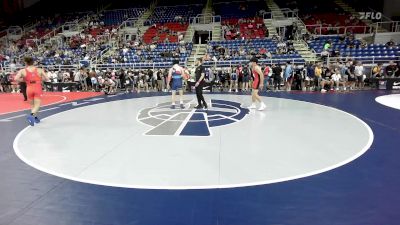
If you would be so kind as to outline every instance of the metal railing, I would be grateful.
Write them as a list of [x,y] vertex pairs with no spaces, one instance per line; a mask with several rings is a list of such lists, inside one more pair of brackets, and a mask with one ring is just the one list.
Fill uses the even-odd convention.
[[273,15],[272,12],[264,12],[266,13],[262,13],[264,14],[262,15],[264,20],[267,19],[273,19]]
[[273,14],[274,13],[270,11],[263,13],[263,19],[285,20],[290,19],[299,19],[298,14],[298,10],[294,10],[287,8],[282,8],[281,11],[283,15],[283,17],[279,17],[275,16],[274,18]]
[[[146,69],[167,68],[171,67],[173,63],[113,63],[95,64],[91,64],[90,60],[82,60],[80,63],[68,65],[51,65],[39,66],[46,70],[56,70],[60,71],[71,70],[77,70],[84,64],[81,62],[88,62],[90,67],[93,68],[102,70],[109,69]],[[372,57],[349,57],[354,60],[362,61],[364,65],[375,65],[379,63],[387,63],[390,61],[396,62],[400,62],[400,58],[395,59],[382,57],[370,56]],[[204,66],[209,67],[229,67],[247,64],[249,63],[249,60],[229,60],[225,61],[205,61]],[[304,59],[300,58],[283,58],[277,59],[272,58],[268,59],[261,59],[259,64],[265,64],[269,65],[276,64],[281,64],[285,63],[289,61],[295,65],[304,65],[305,63]],[[17,66],[12,68],[9,66],[0,65],[1,70],[0,71],[9,72],[13,69],[21,69],[25,67],[21,66]],[[338,61],[342,59],[341,57],[329,57],[325,58],[328,65]],[[188,59],[180,64],[186,66],[189,58]],[[316,61],[322,61],[321,59]]]
[[135,28],[137,24],[138,20],[137,18],[128,18],[128,19],[124,21],[119,25],[117,29],[118,31],[125,28]]
[[[373,56],[349,56],[348,58],[356,61],[360,61],[364,63],[362,64],[375,64],[373,65],[380,63],[387,63],[390,61],[396,62],[400,62],[400,58],[399,57],[387,56],[379,56],[381,57]],[[328,65],[338,61],[340,61],[347,57],[333,57],[327,56],[326,59],[326,61]]]
[[62,32],[62,26],[59,26],[40,38],[39,37],[38,44],[39,45],[44,44],[47,40],[55,36],[59,33]]
[[25,34],[27,33],[39,24],[39,22],[32,22],[25,24],[24,26],[23,24],[22,30],[23,28],[23,33]]
[[294,18],[298,18],[298,10],[293,10],[289,8],[281,8],[281,11],[285,18],[285,19]]
[[373,28],[376,30],[374,31],[378,33],[385,32],[400,32],[400,21],[388,21],[384,22],[377,22],[373,24]]
[[22,35],[23,33],[23,29],[21,27],[17,26],[11,26],[5,31],[7,31],[7,35]]
[[[283,64],[287,62],[291,62],[292,64],[299,65],[304,65],[306,61],[302,58],[282,58],[278,59],[270,58],[268,59],[261,59],[259,60],[259,64],[265,64],[269,65],[276,64]],[[230,67],[235,66],[248,64],[250,60],[234,60],[218,61],[214,61],[210,60],[212,61],[205,61],[204,66],[208,67],[212,66],[215,67]]]
[[146,10],[146,8],[140,7],[138,8],[134,8],[120,9],[105,10],[102,12],[117,12],[124,11],[128,12],[128,11],[133,9],[142,10]]
[[332,27],[324,26],[321,24],[312,24],[310,25],[305,25],[306,29],[313,34],[318,35],[324,35],[331,34],[328,32],[332,31],[331,35],[334,35],[345,34],[349,32],[360,34],[372,34],[374,31],[373,27],[368,25],[362,26],[342,26]]
[[217,15],[218,16],[215,16],[211,14],[199,14],[195,17],[193,17],[189,18],[189,23],[192,24],[204,24],[217,23],[221,23],[221,16]]

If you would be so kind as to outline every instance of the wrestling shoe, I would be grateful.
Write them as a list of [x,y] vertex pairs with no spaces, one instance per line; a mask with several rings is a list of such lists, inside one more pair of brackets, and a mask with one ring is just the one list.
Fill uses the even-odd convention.
[[266,105],[263,103],[262,103],[258,110],[258,111],[262,111],[266,109]]
[[254,103],[252,104],[247,108],[250,109],[256,109],[256,105]]
[[31,115],[29,115],[26,119],[30,126],[34,126],[34,121],[35,123],[34,117]]

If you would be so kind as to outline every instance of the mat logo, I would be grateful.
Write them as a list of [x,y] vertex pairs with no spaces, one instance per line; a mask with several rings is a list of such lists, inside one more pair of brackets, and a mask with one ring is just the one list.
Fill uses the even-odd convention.
[[392,89],[397,90],[399,90],[400,88],[400,82],[394,82],[393,85]]
[[208,111],[195,109],[195,103],[192,101],[185,101],[184,103],[185,109],[170,109],[171,102],[167,102],[158,104],[154,107],[142,109],[139,113],[137,118],[140,122],[153,127],[145,133],[145,135],[154,136],[210,136],[211,134],[210,128],[220,126],[231,124],[242,120],[249,112],[247,108],[242,108],[240,103],[222,100],[212,100],[209,104],[210,109]]
[[360,16],[360,20],[365,20],[363,19],[368,20],[368,19],[375,20],[380,20],[382,17],[382,13],[378,12],[359,12]]

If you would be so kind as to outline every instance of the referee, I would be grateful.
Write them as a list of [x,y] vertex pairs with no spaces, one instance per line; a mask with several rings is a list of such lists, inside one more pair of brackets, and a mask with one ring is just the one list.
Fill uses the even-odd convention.
[[206,109],[208,109],[208,107],[203,95],[203,89],[205,82],[204,80],[205,76],[205,69],[202,64],[202,58],[198,58],[196,61],[196,67],[197,65],[195,72],[196,82],[195,87],[198,104],[195,108],[198,109],[203,109],[203,107]]

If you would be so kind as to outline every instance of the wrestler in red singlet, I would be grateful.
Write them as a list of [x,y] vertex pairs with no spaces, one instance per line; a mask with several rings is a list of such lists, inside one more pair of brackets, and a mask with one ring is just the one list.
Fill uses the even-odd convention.
[[260,76],[258,72],[253,68],[252,70],[253,78],[253,80],[254,78],[252,87],[254,90],[258,90],[260,86]]
[[29,71],[26,67],[25,72],[25,80],[27,84],[27,93],[28,99],[32,100],[35,99],[41,99],[42,93],[42,79],[38,72],[36,67],[33,71]]
[[45,72],[41,69],[36,68],[34,65],[34,59],[30,57],[25,57],[24,61],[25,61],[27,67],[18,71],[16,78],[17,81],[25,81],[27,86],[27,96],[30,101],[32,107],[30,115],[27,116],[27,121],[32,127],[36,123],[40,123],[40,120],[37,115],[40,108],[41,103],[42,91],[42,81],[49,81],[49,79]]
[[262,72],[260,67],[257,65],[258,61],[259,60],[255,57],[253,57],[250,61],[250,65],[252,69],[253,80],[252,89],[252,104],[247,108],[251,109],[255,109],[256,107],[256,102],[260,102],[260,106],[258,110],[261,111],[265,110],[266,106],[262,100],[258,93],[260,87],[262,90],[264,83],[263,84],[264,79],[263,72]]

